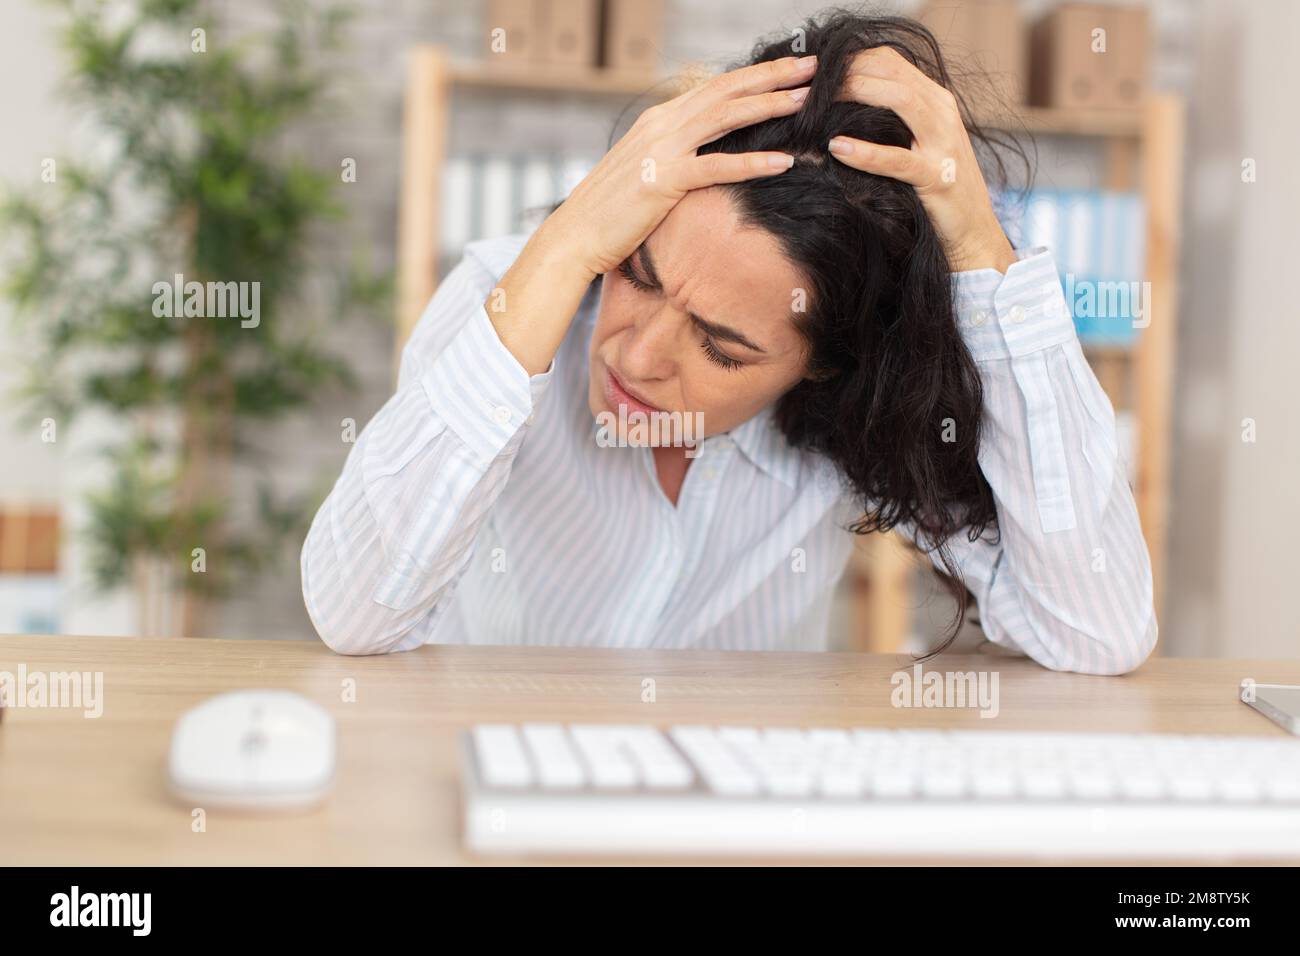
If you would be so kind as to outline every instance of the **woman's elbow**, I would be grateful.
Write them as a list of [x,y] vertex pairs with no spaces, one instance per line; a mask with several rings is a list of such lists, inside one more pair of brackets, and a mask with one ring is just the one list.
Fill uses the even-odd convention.
[[307,606],[309,617],[318,636],[324,644],[336,653],[349,656],[361,656],[373,654],[378,652],[375,648],[359,638],[357,631],[345,627],[334,621],[324,619],[314,611],[309,600]]
[[304,573],[303,584],[303,594],[304,604],[315,633],[326,646],[336,653],[353,656],[374,653],[358,640],[356,631],[347,627],[334,615],[323,614],[319,608],[308,585],[308,579]]
[[1135,621],[1133,626],[1113,635],[1113,639],[1098,643],[1099,651],[1081,672],[1107,676],[1127,674],[1137,669],[1149,658],[1158,641],[1158,624],[1152,608],[1143,622]]
[[317,530],[314,525],[303,545],[300,562],[301,591],[305,608],[314,630],[323,643],[336,653],[353,656],[376,653],[361,637],[362,631],[344,620],[344,608],[336,601],[334,610],[327,610],[320,598],[331,593],[338,583],[322,580],[313,563],[313,536]]

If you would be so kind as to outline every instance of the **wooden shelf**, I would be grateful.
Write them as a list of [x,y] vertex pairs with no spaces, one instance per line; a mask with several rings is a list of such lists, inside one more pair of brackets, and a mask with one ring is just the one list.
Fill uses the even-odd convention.
[[[667,98],[675,94],[683,81],[679,76],[668,77],[593,68],[576,70],[546,69],[494,64],[489,61],[448,61],[447,66],[448,81],[457,86],[524,93],[566,93],[601,96],[649,96]],[[1142,116],[1141,110],[1069,110],[1024,106],[1011,115],[988,115],[977,117],[982,125],[1004,131],[1108,138],[1141,136]]]
[[601,96],[636,96],[647,95],[662,99],[672,95],[679,82],[676,78],[636,73],[627,73],[595,68],[578,70],[534,69],[497,65],[482,61],[472,62],[451,62],[447,64],[448,78],[452,84],[462,87],[529,93],[566,93]]
[[1143,132],[1143,114],[1141,110],[1071,110],[1040,107],[1022,106],[1012,115],[985,114],[976,117],[980,125],[1013,133],[1029,133],[1101,138],[1140,138]]

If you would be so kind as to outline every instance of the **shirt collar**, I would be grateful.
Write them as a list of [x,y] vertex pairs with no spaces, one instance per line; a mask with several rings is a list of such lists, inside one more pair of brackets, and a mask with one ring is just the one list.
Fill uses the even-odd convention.
[[[769,405],[748,420],[727,433],[744,455],[763,472],[793,488],[798,488],[802,463],[802,455],[789,444],[774,422],[774,406]],[[589,289],[580,314],[584,325],[584,358],[589,350],[589,341],[598,311],[602,288],[598,280]],[[593,416],[591,420],[592,436],[597,434],[600,426]],[[719,435],[704,441],[705,446],[717,441]]]
[[750,461],[770,476],[785,483],[792,488],[798,487],[802,463],[802,454],[790,445],[775,423],[774,406],[768,406],[747,421],[731,430],[730,435],[740,449]]

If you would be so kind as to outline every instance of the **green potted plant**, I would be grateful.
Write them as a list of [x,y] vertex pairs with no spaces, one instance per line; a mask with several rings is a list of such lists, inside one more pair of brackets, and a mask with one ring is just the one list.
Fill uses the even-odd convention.
[[[320,265],[308,259],[312,229],[343,216],[334,190],[347,178],[346,159],[321,167],[295,157],[286,135],[327,107],[334,83],[320,56],[338,45],[347,11],[284,0],[272,33],[232,37],[218,33],[203,0],[134,0],[129,4],[53,0],[67,18],[62,35],[69,59],[68,91],[96,123],[94,157],[46,161],[37,186],[8,192],[0,212],[6,254],[1,288],[36,353],[25,356],[25,413],[64,430],[86,409],[103,409],[124,425],[124,437],[105,444],[113,479],[91,496],[87,529],[94,577],[101,587],[134,584],[143,633],[158,632],[164,619],[180,634],[204,634],[210,626],[212,601],[282,551],[278,545],[304,526],[314,502],[310,493],[283,495],[264,480],[256,493],[256,520],[237,522],[232,513],[231,465],[250,450],[250,437],[352,380],[346,362],[320,345],[328,324],[383,309],[389,284],[359,266]],[[326,309],[303,295],[306,277],[340,276],[326,292]],[[159,607],[179,602],[179,615]]]

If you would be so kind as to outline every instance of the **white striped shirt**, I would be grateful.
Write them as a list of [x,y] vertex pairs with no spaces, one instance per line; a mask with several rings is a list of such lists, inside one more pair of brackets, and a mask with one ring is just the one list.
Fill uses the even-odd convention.
[[[771,423],[771,408],[726,434],[707,438],[688,471],[675,508],[661,491],[648,447],[601,448],[588,404],[588,347],[599,303],[599,282],[589,290],[549,370],[531,377],[500,342],[483,304],[527,239],[514,236],[472,244],[433,297],[404,352],[397,391],[363,430],[305,539],[301,564],[305,605],[322,639],[339,653],[366,654],[410,649],[428,642],[626,647],[800,650],[826,649],[831,595],[848,562],[853,539],[845,526],[862,512],[825,457],[792,449]],[[987,405],[979,462],[995,496],[1000,534],[971,543],[960,533],[949,544],[978,605],[985,636],[1054,669],[1106,674],[1127,672],[1145,660],[1156,641],[1150,564],[1117,442],[1113,410],[1081,352],[1051,255],[1035,249],[1002,273],[987,269],[955,276],[960,329],[981,371]]]

